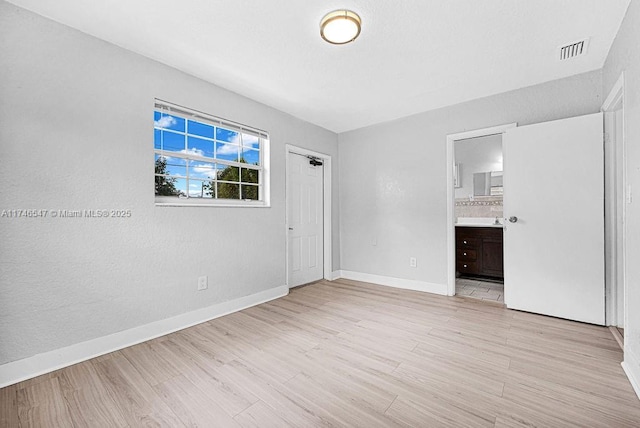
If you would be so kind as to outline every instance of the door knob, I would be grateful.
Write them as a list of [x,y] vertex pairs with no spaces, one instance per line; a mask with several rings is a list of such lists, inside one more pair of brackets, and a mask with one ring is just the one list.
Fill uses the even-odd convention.
[[289,227],[288,230],[294,230],[294,228],[293,227]]
[[509,217],[508,221],[512,223],[516,223],[518,220],[519,219],[515,216],[510,216],[512,217]]

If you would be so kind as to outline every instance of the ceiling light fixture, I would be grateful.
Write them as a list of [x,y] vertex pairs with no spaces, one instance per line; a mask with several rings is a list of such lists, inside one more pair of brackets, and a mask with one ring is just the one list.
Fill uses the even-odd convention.
[[345,44],[353,41],[359,36],[361,29],[361,18],[354,12],[347,10],[336,10],[325,15],[322,19],[320,25],[320,33],[322,38],[326,41],[332,44]]

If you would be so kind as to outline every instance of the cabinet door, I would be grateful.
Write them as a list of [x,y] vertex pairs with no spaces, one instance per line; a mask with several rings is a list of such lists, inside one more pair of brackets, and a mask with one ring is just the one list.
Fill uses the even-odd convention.
[[494,239],[484,239],[482,245],[482,249],[483,253],[482,258],[482,273],[489,276],[502,277],[503,275],[503,244],[502,240]]

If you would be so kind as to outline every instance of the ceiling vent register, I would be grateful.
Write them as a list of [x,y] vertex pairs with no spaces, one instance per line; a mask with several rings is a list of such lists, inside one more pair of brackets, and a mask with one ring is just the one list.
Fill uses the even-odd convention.
[[580,56],[586,55],[589,43],[589,37],[578,41],[563,45],[558,48],[559,55],[559,59],[561,61],[573,58]]

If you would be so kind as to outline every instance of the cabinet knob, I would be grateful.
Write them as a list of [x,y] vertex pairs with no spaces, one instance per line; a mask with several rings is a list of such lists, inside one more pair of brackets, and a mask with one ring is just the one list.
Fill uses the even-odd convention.
[[469,267],[465,264],[462,266],[465,268]]
[[468,244],[467,243],[466,239],[465,241],[463,241],[464,244]]
[[465,252],[462,254],[465,256],[468,254]]

